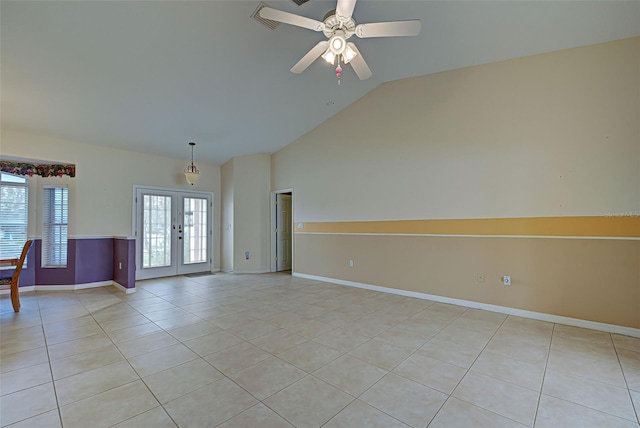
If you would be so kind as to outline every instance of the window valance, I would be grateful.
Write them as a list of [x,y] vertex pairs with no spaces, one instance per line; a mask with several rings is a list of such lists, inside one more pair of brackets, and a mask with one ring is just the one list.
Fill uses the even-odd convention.
[[76,173],[76,164],[40,164],[17,162],[4,161],[0,160],[0,171],[11,174],[23,176],[32,176],[36,175],[44,177],[61,177],[64,175],[71,177],[75,177]]

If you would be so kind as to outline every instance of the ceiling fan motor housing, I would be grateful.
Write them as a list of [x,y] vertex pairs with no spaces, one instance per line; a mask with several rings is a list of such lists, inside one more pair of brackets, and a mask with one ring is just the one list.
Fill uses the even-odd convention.
[[328,12],[325,16],[324,23],[325,27],[323,31],[326,37],[330,39],[338,29],[344,32],[343,37],[346,40],[350,38],[355,32],[356,27],[356,23],[353,18],[349,18],[348,21],[341,20],[335,13],[335,10]]

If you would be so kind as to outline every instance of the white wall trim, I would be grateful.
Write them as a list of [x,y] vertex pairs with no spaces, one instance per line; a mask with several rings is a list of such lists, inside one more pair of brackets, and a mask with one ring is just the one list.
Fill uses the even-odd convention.
[[[106,281],[102,281],[89,283],[70,285],[40,285],[19,287],[19,292],[42,291],[70,291],[77,290],[100,287],[110,286],[114,284],[114,282],[110,280]],[[0,295],[6,294],[10,294],[10,288],[6,290],[0,290]]]
[[[73,236],[69,235],[68,239],[78,240],[87,239],[116,239],[131,240],[135,240],[135,237],[131,236],[106,236],[108,235],[94,236],[85,235],[77,236]],[[43,238],[40,236],[30,236],[29,239],[36,240],[40,240]]]
[[[102,281],[90,283],[78,284],[74,285],[74,289],[77,290],[83,289],[101,287],[114,285],[112,280],[108,280],[106,281]],[[37,291],[39,286],[35,286]]]
[[[35,286],[25,286],[23,287],[19,287],[19,293],[35,291]],[[8,289],[4,289],[0,290],[0,295],[5,295],[10,294],[10,288],[6,288]]]
[[[127,294],[135,293],[136,289],[134,288],[127,288],[114,281],[102,281],[98,282],[72,285],[43,285],[19,287],[19,293],[35,291],[69,291],[101,287],[109,286],[113,285],[121,291]],[[0,290],[0,295],[10,294],[10,288],[5,290]]]
[[34,286],[36,291],[61,291],[78,290],[92,288],[110,286],[113,284],[113,281],[109,280],[107,281],[102,281],[89,283],[68,285],[38,285]]
[[632,240],[630,241],[640,240],[640,237],[612,237],[590,236],[552,236],[530,235],[477,235],[455,234],[420,234],[398,233],[358,233],[336,232],[294,232],[295,235],[336,235],[359,236],[397,236],[420,237],[451,237],[474,238],[500,238],[541,239],[575,239],[598,240]]
[[136,288],[127,288],[120,284],[115,281],[113,281],[112,285],[118,289],[126,294],[131,294],[136,292]]
[[507,307],[500,306],[477,302],[428,294],[367,284],[356,282],[294,272],[291,276],[343,285],[404,296],[428,300],[495,312],[538,320],[579,327],[630,336],[636,337],[640,338],[640,329],[597,322],[561,316]]
[[82,235],[78,236],[69,236],[68,239],[78,240],[93,239],[112,239],[115,237],[113,236],[97,236],[85,235]]

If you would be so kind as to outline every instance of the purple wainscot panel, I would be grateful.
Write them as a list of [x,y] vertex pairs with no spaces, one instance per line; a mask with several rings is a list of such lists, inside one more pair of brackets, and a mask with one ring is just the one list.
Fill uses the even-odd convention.
[[126,288],[135,288],[135,239],[119,238],[114,238],[113,274],[113,280],[117,283]]
[[27,253],[27,257],[22,271],[20,275],[19,286],[23,287],[26,286],[31,286],[35,285],[35,266],[37,262],[35,255],[35,239]]
[[35,270],[35,285],[76,285],[76,240],[68,239],[67,257],[68,255],[67,266],[62,268],[45,268],[41,267],[42,239],[34,240],[35,247],[33,251]]
[[113,261],[113,238],[108,238],[99,238],[75,239],[76,247],[75,257],[76,275],[76,284],[83,284],[113,280],[113,273],[112,269]]

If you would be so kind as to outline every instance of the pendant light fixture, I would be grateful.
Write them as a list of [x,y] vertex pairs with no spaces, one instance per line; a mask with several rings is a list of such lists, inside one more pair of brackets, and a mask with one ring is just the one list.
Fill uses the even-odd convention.
[[184,171],[185,176],[188,183],[192,185],[196,184],[198,181],[200,172],[196,167],[193,160],[193,151],[196,144],[195,142],[190,142],[188,143],[191,147],[191,164]]

